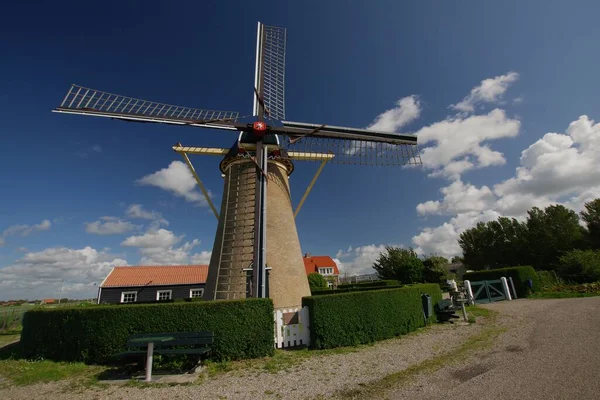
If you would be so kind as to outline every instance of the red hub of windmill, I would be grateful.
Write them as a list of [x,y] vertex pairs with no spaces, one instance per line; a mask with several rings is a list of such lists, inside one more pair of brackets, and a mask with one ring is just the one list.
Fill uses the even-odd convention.
[[266,133],[267,127],[266,123],[263,121],[255,121],[253,124],[253,131],[256,137],[264,137],[265,133]]

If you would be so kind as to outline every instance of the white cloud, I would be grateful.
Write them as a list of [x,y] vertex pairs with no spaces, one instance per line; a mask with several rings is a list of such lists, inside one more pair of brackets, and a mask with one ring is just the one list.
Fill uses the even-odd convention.
[[182,236],[176,237],[173,232],[165,229],[157,229],[159,230],[146,232],[145,234],[136,236],[131,236],[125,239],[121,244],[122,246],[133,247],[166,249],[179,242],[184,237]]
[[442,201],[429,201],[417,205],[417,211],[419,215],[436,214],[457,214],[472,211],[484,211],[494,204],[495,197],[491,189],[486,186],[479,188],[471,184],[465,184],[460,179],[447,186],[439,189],[444,196]]
[[412,121],[419,117],[421,110],[420,103],[416,95],[412,95],[398,100],[395,107],[384,112],[377,116],[375,119],[366,129],[388,132],[395,132]]
[[495,165],[501,165],[506,162],[502,153],[492,150],[485,142],[498,139],[514,137],[518,134],[520,127],[520,122],[507,116],[505,110],[495,109],[487,114],[447,119],[422,128],[416,132],[421,146],[434,141],[434,146],[424,148],[421,155],[424,167],[433,171],[432,176],[444,176],[455,179],[467,170]]
[[199,240],[195,239],[178,247],[174,246],[183,240],[184,235],[177,236],[171,231],[164,229],[159,229],[155,231],[149,231],[142,235],[129,237],[121,243],[122,246],[133,247],[137,247],[141,256],[140,263],[143,265],[168,265],[187,264],[191,263],[196,264],[207,264],[210,259],[211,252],[203,251],[199,253],[191,254],[192,250],[200,244]]
[[472,227],[478,222],[485,222],[497,219],[500,215],[496,212],[492,210],[487,210],[483,212],[470,211],[458,214],[447,222],[435,228],[425,228],[420,234],[416,235],[411,240],[416,247],[415,249],[417,253],[426,255],[434,253],[449,258],[455,255],[461,254],[461,250],[458,241],[459,236],[463,231]]
[[190,256],[190,260],[192,264],[208,265],[210,262],[212,251],[201,251],[200,253],[196,253]]
[[[190,202],[205,206],[207,203],[205,199],[197,189],[197,184],[188,168],[183,162],[177,161],[172,161],[168,167],[145,176],[135,182],[144,185],[154,186],[170,192]],[[208,195],[211,195],[210,190]]]
[[469,95],[468,95],[459,103],[449,106],[453,109],[463,112],[473,112],[478,104],[483,103],[494,103],[500,100],[510,85],[516,81],[519,77],[519,74],[515,72],[509,72],[509,73],[491,78],[485,79],[481,81],[480,85],[472,89]]
[[25,298],[34,299],[62,297],[79,298],[90,298],[96,296],[97,286],[114,266],[121,265],[127,265],[127,261],[105,252],[87,246],[81,249],[74,249],[62,247],[48,248],[38,252],[31,252],[27,253],[13,264],[0,269],[0,299],[21,299]]
[[0,247],[5,244],[5,238],[12,236],[19,235],[25,237],[31,234],[36,232],[45,231],[50,229],[52,225],[50,221],[46,219],[38,224],[32,225],[23,224],[15,225],[9,227],[4,230],[0,236]]
[[548,133],[531,145],[521,153],[520,164],[516,169],[515,176],[493,185],[493,190],[486,186],[477,187],[459,180],[441,189],[443,196],[442,200],[430,200],[417,205],[417,212],[422,215],[433,214],[456,215],[447,222],[437,227],[424,229],[421,233],[413,237],[413,242],[422,253],[436,252],[446,256],[450,256],[462,253],[457,241],[461,232],[472,227],[479,221],[493,220],[500,216],[506,216],[524,220],[528,210],[535,206],[543,208],[551,204],[562,204],[578,212],[582,209],[584,203],[600,196],[600,126],[584,115],[569,124],[565,133]]
[[130,222],[121,220],[116,217],[103,216],[99,220],[89,223],[85,223],[86,228],[85,229],[87,233],[102,235],[122,234],[140,228]]
[[343,250],[339,250],[334,259],[340,270],[340,274],[350,276],[376,273],[372,266],[382,252],[385,252],[385,245],[378,245],[372,244],[354,248],[350,247],[345,251]]
[[153,210],[149,211],[143,208],[142,204],[131,204],[126,211],[126,216],[130,218],[139,219],[143,219],[155,221],[159,224],[163,224],[168,226],[168,221],[162,217],[160,213]]

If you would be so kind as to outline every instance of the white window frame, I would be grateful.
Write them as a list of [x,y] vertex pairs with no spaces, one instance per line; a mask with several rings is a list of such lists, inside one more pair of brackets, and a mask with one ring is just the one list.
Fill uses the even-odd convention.
[[[137,296],[138,292],[136,291],[123,291],[121,294],[121,303],[132,303],[137,302]],[[133,301],[124,301],[125,299],[125,295],[129,295],[132,294],[135,296]]]
[[[191,288],[190,291],[189,297],[192,298],[203,298],[204,288]],[[200,295],[198,296],[193,297],[192,294],[193,291],[200,291]]]
[[160,299],[160,294],[163,293],[167,293],[169,294],[169,298],[167,299],[162,299],[165,300],[171,300],[172,298],[172,290],[157,290],[156,299],[158,302]]
[[327,281],[327,284],[329,289],[333,289],[334,287],[334,285],[333,281]]
[[331,267],[323,267],[319,268],[319,273],[324,276],[329,276],[334,274],[334,269]]

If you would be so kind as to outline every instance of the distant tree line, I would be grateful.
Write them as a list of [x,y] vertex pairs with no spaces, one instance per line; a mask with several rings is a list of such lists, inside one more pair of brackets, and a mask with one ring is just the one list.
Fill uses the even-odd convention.
[[567,279],[582,282],[600,280],[600,197],[585,204],[580,214],[561,205],[551,205],[542,210],[536,207],[529,210],[526,221],[521,222],[513,218],[501,217],[496,220],[485,223],[480,222],[474,227],[460,234],[459,243],[463,252],[463,262],[471,270],[491,269],[521,265],[530,265],[539,270],[552,270]]

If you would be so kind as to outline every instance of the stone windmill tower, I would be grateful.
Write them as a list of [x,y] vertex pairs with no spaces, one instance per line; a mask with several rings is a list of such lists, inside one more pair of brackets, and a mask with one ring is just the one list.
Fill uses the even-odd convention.
[[[300,306],[302,297],[310,295],[295,222],[295,218],[326,162],[350,164],[402,166],[408,164],[420,164],[416,136],[327,125],[285,121],[284,83],[285,69],[286,29],[258,24],[253,115],[252,121],[244,121],[237,112],[187,108],[131,98],[73,85],[55,112],[97,116],[129,121],[161,123],[237,131],[239,136],[231,148],[190,147],[178,144],[172,149],[182,155],[201,189],[218,221],[205,293],[207,300],[234,299],[250,297],[271,297],[276,308]],[[224,186],[220,212],[216,209],[189,158],[189,154],[211,155],[223,157],[220,165]],[[321,164],[295,210],[291,201],[289,179],[297,161],[315,161]]]

